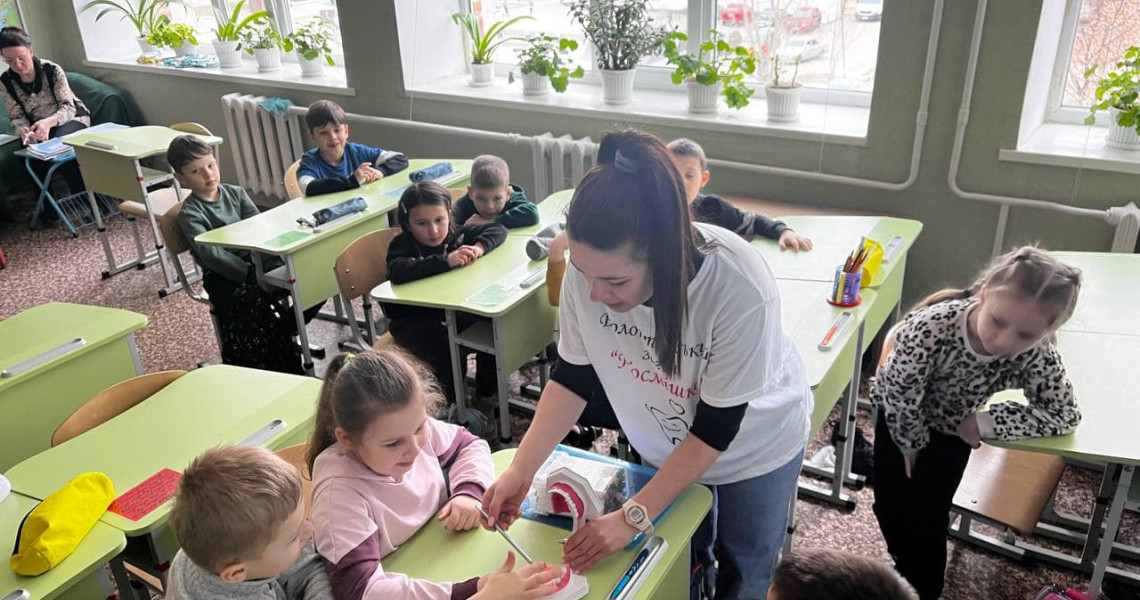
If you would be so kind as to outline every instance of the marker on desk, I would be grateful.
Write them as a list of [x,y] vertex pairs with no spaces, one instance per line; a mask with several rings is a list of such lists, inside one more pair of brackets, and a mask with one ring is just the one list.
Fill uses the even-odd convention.
[[19,588],[11,591],[4,595],[0,600],[31,600],[31,595],[29,591],[23,588]]
[[544,270],[540,270],[529,276],[520,283],[520,287],[524,289],[531,287],[541,281],[544,281],[546,274]]
[[903,238],[900,236],[894,236],[888,243],[884,252],[884,261],[890,261],[902,246],[903,242]]
[[283,419],[275,419],[270,422],[240,442],[242,446],[260,446],[278,433],[284,430],[286,423]]
[[608,600],[624,600],[634,596],[647,579],[653,568],[659,560],[668,546],[664,539],[659,536],[654,536],[647,541],[609,595]]
[[833,345],[833,341],[838,334],[846,325],[853,315],[850,311],[845,311],[836,318],[819,344],[817,348],[821,351],[830,351]]

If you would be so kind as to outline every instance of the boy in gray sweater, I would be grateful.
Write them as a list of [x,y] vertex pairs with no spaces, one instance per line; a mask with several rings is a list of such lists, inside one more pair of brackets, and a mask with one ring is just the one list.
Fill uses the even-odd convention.
[[333,600],[322,560],[315,552],[311,539],[313,528],[306,515],[300,475],[298,469],[261,447],[223,446],[205,452],[193,461],[182,476],[170,520],[182,548],[172,562],[166,593],[167,600]]

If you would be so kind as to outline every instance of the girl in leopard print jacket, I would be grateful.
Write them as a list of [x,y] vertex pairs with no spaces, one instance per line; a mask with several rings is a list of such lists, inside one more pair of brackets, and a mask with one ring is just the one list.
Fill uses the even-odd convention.
[[[1070,433],[1079,424],[1081,416],[1052,335],[1072,314],[1080,287],[1080,271],[1060,263],[1036,247],[1022,247],[998,258],[969,289],[936,292],[912,310],[894,332],[895,347],[873,382],[871,396],[879,411],[875,440],[875,512],[898,570],[913,584],[923,600],[939,598],[945,566],[947,515],[972,449],[979,447],[982,439],[1013,439]],[[1005,402],[980,411],[991,395],[1005,389],[1022,389],[1029,404]]]

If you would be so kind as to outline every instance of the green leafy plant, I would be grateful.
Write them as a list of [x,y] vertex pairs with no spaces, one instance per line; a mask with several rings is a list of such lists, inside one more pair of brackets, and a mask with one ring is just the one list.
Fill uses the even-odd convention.
[[146,42],[157,47],[179,48],[187,41],[196,46],[198,43],[196,30],[190,25],[181,23],[173,23],[165,22],[160,24],[146,36]]
[[254,24],[242,30],[239,35],[242,47],[247,54],[253,55],[255,49],[280,49],[290,53],[293,49],[293,44],[290,39],[282,37],[279,31],[267,22],[266,23]]
[[583,28],[586,37],[596,48],[597,68],[608,70],[627,70],[635,68],[644,57],[659,54],[669,30],[662,28],[654,27],[650,14],[651,0],[574,0],[568,12]]
[[495,22],[484,31],[480,26],[479,17],[471,13],[456,13],[452,15],[453,22],[462,27],[469,37],[472,44],[471,53],[473,64],[487,64],[492,62],[493,54],[501,44],[510,41],[523,41],[523,38],[515,36],[502,37],[506,29],[524,20],[534,20],[533,17],[525,15],[516,17],[506,21]]
[[793,61],[794,67],[791,79],[781,82],[781,61],[778,53],[774,58],[773,78],[769,86],[775,88],[794,88],[800,85],[795,81],[798,74],[798,70],[801,60],[799,56]]
[[169,17],[162,12],[171,4],[183,4],[182,0],[92,0],[84,5],[80,11],[84,12],[99,7],[104,7],[96,16],[96,21],[109,14],[121,13],[120,19],[129,20],[138,32],[139,36],[146,36],[164,24],[169,23]]
[[329,66],[334,66],[333,51],[330,43],[333,35],[331,26],[326,19],[319,17],[313,17],[295,29],[288,37],[294,48],[301,56],[308,60],[314,60],[323,55]]
[[748,105],[754,90],[745,84],[745,77],[756,72],[756,58],[750,50],[743,46],[732,46],[722,39],[718,31],[712,28],[708,40],[701,43],[696,53],[681,51],[680,43],[688,41],[688,36],[680,32],[673,32],[664,40],[664,53],[669,63],[676,67],[671,76],[673,83],[678,85],[686,81],[693,81],[700,85],[711,86],[722,83],[721,91],[729,108],[740,109]]
[[214,31],[219,42],[234,42],[239,41],[241,32],[253,24],[266,23],[270,20],[270,12],[263,10],[252,12],[243,19],[240,16],[240,12],[246,0],[239,0],[228,19],[224,13],[215,8],[215,17],[217,25]]
[[527,38],[528,46],[516,51],[519,61],[518,66],[521,73],[526,74],[533,73],[548,78],[556,93],[563,93],[567,89],[570,78],[582,78],[585,70],[580,66],[572,70],[568,53],[578,49],[579,44],[574,40],[542,34]]
[[[1140,48],[1133,46],[1126,50],[1124,58],[1115,64],[1115,69],[1100,80],[1095,90],[1096,103],[1090,107],[1090,113],[1085,120],[1086,124],[1091,125],[1095,123],[1095,113],[1100,110],[1117,109],[1117,124],[1123,127],[1135,129],[1140,134]],[[1085,78],[1091,77],[1098,67],[1095,65],[1085,72]]]

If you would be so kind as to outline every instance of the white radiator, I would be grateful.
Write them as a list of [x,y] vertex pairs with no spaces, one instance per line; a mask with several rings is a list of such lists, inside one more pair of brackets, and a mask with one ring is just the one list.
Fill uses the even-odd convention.
[[556,138],[549,132],[531,138],[534,166],[534,188],[532,197],[540,201],[555,192],[574,187],[586,172],[596,164],[598,144],[589,138],[574,140],[568,134]]
[[284,186],[284,176],[287,169],[300,158],[304,150],[301,123],[297,117],[287,112],[281,115],[274,115],[260,107],[260,103],[266,97],[232,93],[222,97],[222,107],[230,146],[236,167],[239,184],[250,192],[256,192],[285,201],[289,199]]
[[1111,249],[1112,252],[1132,253],[1136,251],[1138,235],[1140,235],[1140,210],[1135,203],[1130,203],[1120,207],[1113,207],[1109,209],[1109,223],[1115,225],[1115,231]]

